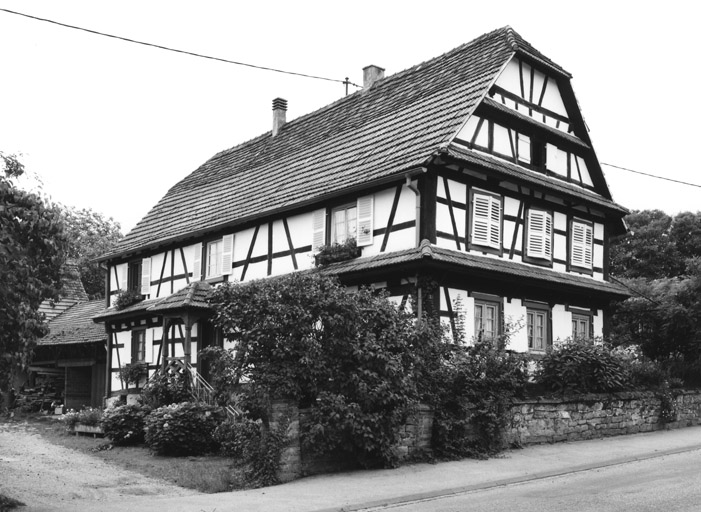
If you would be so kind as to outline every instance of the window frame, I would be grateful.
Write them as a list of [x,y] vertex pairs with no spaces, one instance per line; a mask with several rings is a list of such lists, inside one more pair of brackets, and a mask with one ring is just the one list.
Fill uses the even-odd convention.
[[[330,223],[329,230],[329,236],[330,244],[336,243],[341,244],[345,243],[350,238],[354,238],[357,242],[358,232],[358,206],[357,201],[353,202],[345,203],[344,204],[330,208],[329,223]],[[337,237],[335,216],[336,218],[336,213],[344,211],[344,221],[343,221],[346,232],[346,236],[343,240],[339,240]],[[355,210],[355,231],[353,236],[348,236],[348,218],[347,214],[348,210]]]
[[[568,247],[567,254],[568,270],[586,274],[593,275],[594,243],[594,223],[577,217],[573,217],[569,219]],[[575,234],[576,226],[583,226],[585,230],[584,233],[584,243],[575,241]],[[574,255],[577,245],[582,247],[584,261],[575,261]],[[589,261],[587,264],[587,250],[588,252]],[[587,244],[587,237],[589,240]]]
[[[551,267],[553,266],[554,240],[554,215],[552,211],[541,208],[530,207],[526,210],[525,219],[525,226],[523,240],[523,248],[522,252],[524,262]],[[549,221],[549,233],[546,231],[540,233],[544,247],[549,241],[548,253],[538,254],[530,254],[530,240],[532,232],[532,227],[531,214],[536,212],[544,214]],[[542,224],[547,227],[547,220]]]
[[[543,353],[552,347],[553,340],[552,337],[552,317],[550,305],[540,303],[524,302],[526,309],[526,332],[529,352],[539,353]],[[531,320],[538,317],[543,318],[543,326],[542,346],[536,346],[534,334],[535,326]]]
[[[589,339],[593,338],[593,313],[589,311],[581,310],[571,310],[572,320],[572,340],[583,339]],[[583,336],[579,335],[575,330],[575,322],[586,322],[587,335]]]
[[143,259],[139,259],[127,262],[127,277],[126,290],[141,295],[142,265]]
[[[470,206],[467,211],[469,216],[466,226],[467,230],[468,249],[485,253],[490,253],[503,256],[503,232],[504,216],[503,205],[504,199],[502,195],[476,188],[470,188]],[[479,240],[475,241],[475,223],[478,219],[485,219],[484,215],[476,216],[476,202],[477,198],[487,198],[489,201],[486,221],[487,241]],[[495,222],[493,208],[498,203],[498,207],[499,221]],[[493,243],[494,233],[494,229],[498,230],[498,243]]]
[[146,362],[146,329],[135,329],[131,331],[131,363],[133,364]]
[[[217,279],[223,276],[223,270],[221,267],[223,250],[224,248],[223,238],[219,238],[208,241],[203,244],[204,256],[204,271],[203,275],[205,280]],[[211,256],[210,247],[218,245],[220,250],[216,253],[215,270],[219,269],[216,274],[210,274],[210,267],[212,266],[210,260]]]
[[[477,312],[478,308],[494,308],[494,333],[488,338],[483,334],[482,335],[482,339],[488,339],[495,340],[502,332],[502,303],[503,299],[495,296],[487,296],[479,294],[480,295],[473,295],[474,300],[473,313],[473,335],[475,339],[479,339],[481,334],[479,333],[484,333],[484,329],[478,329],[478,319]],[[481,315],[482,320],[485,315]]]

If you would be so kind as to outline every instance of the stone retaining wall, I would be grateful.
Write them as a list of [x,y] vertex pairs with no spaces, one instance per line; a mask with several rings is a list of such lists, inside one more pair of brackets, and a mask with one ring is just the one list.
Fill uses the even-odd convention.
[[[701,390],[688,391],[676,391],[674,397],[675,420],[670,422],[663,421],[660,416],[661,402],[659,392],[635,392],[604,394],[594,394],[557,398],[538,398],[515,402],[511,408],[511,421],[506,433],[506,441],[512,445],[521,445],[580,440],[697,425],[701,423]],[[271,428],[286,423],[289,442],[282,455],[282,466],[279,476],[282,481],[288,481],[302,476],[337,471],[352,468],[352,461],[337,454],[331,454],[321,457],[308,453],[300,443],[300,432],[308,418],[308,411],[298,409],[294,403],[287,401],[273,401],[271,409]],[[405,460],[430,451],[434,414],[428,406],[420,405],[399,432],[399,442],[396,448],[400,460]]]
[[510,444],[519,445],[579,440],[690,426],[699,424],[701,419],[701,391],[682,391],[675,397],[676,421],[664,422],[660,419],[661,401],[658,392],[635,392],[604,394],[593,394],[570,397],[527,400],[515,403],[511,410],[512,419],[510,428],[506,433],[507,440]]

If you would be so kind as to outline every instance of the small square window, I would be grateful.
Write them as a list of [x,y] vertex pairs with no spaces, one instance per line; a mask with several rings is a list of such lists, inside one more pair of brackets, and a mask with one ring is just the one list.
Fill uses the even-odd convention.
[[350,238],[356,238],[357,230],[357,208],[356,204],[336,208],[332,212],[331,241],[337,243],[341,244]]
[[222,268],[221,264],[222,260],[222,239],[207,243],[206,250],[206,278],[218,277],[222,275]]
[[591,316],[587,315],[577,314],[572,314],[572,339],[588,339],[592,337],[592,321]]

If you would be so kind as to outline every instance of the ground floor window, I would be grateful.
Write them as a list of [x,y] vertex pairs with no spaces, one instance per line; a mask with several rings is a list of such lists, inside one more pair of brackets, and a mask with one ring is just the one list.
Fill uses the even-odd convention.
[[592,320],[590,315],[577,314],[573,313],[572,316],[572,339],[587,339],[592,337]]
[[551,346],[551,342],[549,330],[549,313],[547,309],[543,309],[527,308],[527,326],[528,346],[529,350],[536,351],[545,351]]
[[485,339],[494,339],[499,333],[499,303],[476,301],[475,302],[474,315],[475,337]]

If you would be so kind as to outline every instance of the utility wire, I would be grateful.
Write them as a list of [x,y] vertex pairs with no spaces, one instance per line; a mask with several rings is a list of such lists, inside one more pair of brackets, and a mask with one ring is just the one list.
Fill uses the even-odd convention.
[[609,278],[613,281],[624,287],[630,291],[636,294],[642,298],[658,306],[662,307],[663,305],[659,302],[649,297],[637,290],[616,278],[610,275],[609,274]]
[[309,78],[345,84],[347,93],[347,86],[350,85],[360,88],[361,86],[351,82],[347,79],[341,80],[289,71],[230,60],[178,49],[119,36],[56,21],[2,8],[0,8],[0,11],[21,16],[35,20],[41,21],[76,30],[87,32],[93,34],[120,40],[141,45],[192,56],[202,58],[218,61],[226,63],[286,74]]
[[701,185],[682,181],[660,176],[655,175],[646,173],[615,165],[601,162],[601,165],[604,165],[622,170],[650,177],[659,179],[673,182],[689,186],[701,188]]

